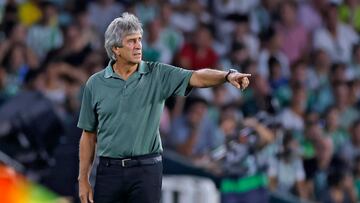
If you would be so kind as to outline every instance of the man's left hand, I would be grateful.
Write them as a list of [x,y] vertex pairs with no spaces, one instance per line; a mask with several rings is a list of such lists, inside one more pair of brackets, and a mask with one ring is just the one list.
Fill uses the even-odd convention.
[[229,82],[234,86],[239,89],[243,90],[248,87],[249,83],[250,83],[248,77],[249,77],[252,75],[250,74],[236,72],[232,73],[228,76],[228,78]]

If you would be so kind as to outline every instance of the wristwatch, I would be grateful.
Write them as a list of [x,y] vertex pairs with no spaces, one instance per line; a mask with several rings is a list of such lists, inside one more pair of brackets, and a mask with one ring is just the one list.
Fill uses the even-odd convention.
[[228,78],[230,74],[238,72],[237,70],[233,69],[229,69],[228,73],[226,74],[225,79],[227,82],[230,82]]

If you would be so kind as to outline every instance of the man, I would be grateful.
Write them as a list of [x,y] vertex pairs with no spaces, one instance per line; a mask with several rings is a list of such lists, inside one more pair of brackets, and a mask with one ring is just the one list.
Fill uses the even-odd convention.
[[[105,48],[110,59],[109,65],[103,70],[90,77],[85,86],[81,110],[79,118],[78,127],[83,129],[80,144],[79,195],[82,202],[95,202],[99,203],[116,202],[130,202],[153,203],[160,202],[162,174],[162,164],[160,154],[162,150],[159,132],[160,116],[164,106],[165,99],[173,95],[186,95],[192,87],[209,87],[221,84],[227,81],[236,87],[244,89],[248,86],[250,74],[239,73],[232,70],[228,72],[207,69],[191,71],[159,63],[142,61],[142,46],[141,42],[143,32],[140,21],[133,15],[125,13],[120,17],[115,19],[108,27],[105,33]],[[94,195],[89,182],[89,177],[96,148],[100,161],[97,171]]]

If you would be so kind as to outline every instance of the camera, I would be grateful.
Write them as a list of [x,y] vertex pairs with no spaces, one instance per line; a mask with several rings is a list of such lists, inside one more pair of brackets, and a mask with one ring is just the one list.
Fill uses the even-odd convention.
[[[23,164],[29,164],[29,167],[46,167],[43,165],[49,165],[49,162],[55,148],[58,144],[60,136],[63,132],[62,122],[54,110],[52,103],[39,92],[31,91],[25,91],[20,93],[1,106],[0,111],[0,151],[15,159]],[[41,166],[37,164],[41,162]]]

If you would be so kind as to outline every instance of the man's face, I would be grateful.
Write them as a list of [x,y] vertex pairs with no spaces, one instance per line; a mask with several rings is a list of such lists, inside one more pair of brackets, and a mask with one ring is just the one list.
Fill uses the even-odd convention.
[[142,44],[141,39],[142,41],[142,36],[140,32],[139,32],[125,36],[122,42],[122,47],[115,47],[113,50],[114,52],[117,56],[117,60],[122,60],[129,63],[137,64],[141,62],[142,56]]

